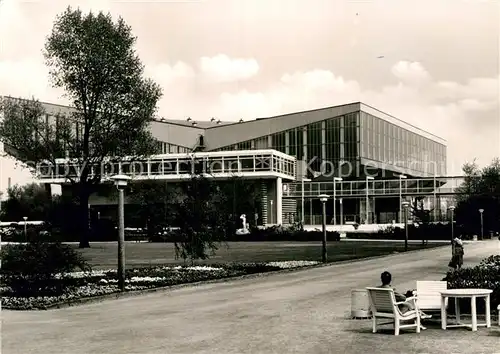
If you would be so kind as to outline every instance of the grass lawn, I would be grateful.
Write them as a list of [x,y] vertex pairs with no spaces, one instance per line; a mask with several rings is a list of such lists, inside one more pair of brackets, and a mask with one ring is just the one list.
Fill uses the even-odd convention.
[[[197,261],[197,264],[207,264],[233,262],[261,262],[297,260],[306,261],[321,261],[321,242],[231,242],[221,245],[216,254],[206,261]],[[404,252],[404,242],[359,241],[328,242],[328,260],[331,262],[362,258],[389,254],[397,252]],[[176,260],[174,245],[170,243],[141,243],[127,242],[125,247],[126,263],[128,268],[170,264],[181,264],[183,260]],[[115,268],[117,261],[117,243],[91,243],[91,248],[79,250],[95,269]],[[450,244],[447,242],[441,243],[430,243],[425,246],[413,242],[408,245],[409,251],[424,248],[431,248]]]

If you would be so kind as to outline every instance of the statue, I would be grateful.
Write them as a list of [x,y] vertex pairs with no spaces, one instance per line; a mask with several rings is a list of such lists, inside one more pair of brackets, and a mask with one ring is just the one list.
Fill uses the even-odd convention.
[[247,215],[243,214],[240,217],[240,218],[242,221],[242,228],[236,230],[236,234],[239,235],[243,235],[248,234],[251,232],[248,230],[248,226],[249,226],[246,222],[246,216]]

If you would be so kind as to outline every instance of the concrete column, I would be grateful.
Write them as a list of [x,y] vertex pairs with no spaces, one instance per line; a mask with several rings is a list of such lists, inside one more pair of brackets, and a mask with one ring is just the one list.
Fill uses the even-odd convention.
[[261,185],[261,207],[262,211],[261,220],[261,224],[265,226],[267,223],[268,219],[267,214],[268,216],[268,210],[267,206],[268,202],[268,196],[267,185],[265,180],[262,180]]
[[275,205],[276,224],[281,225],[282,225],[283,221],[282,214],[282,209],[283,202],[282,204],[283,194],[283,189],[282,178],[278,177],[276,181],[276,203],[275,201],[276,207]]
[[307,128],[304,128],[302,132],[303,138],[303,160],[306,161],[308,160],[307,141]]
[[289,154],[289,136],[290,132],[285,132],[285,153],[288,154]]
[[367,223],[366,220],[366,203],[365,199],[359,199],[359,209],[358,207],[359,214],[359,218],[360,218],[359,222],[360,224],[364,224]]
[[340,160],[344,160],[345,158],[345,149],[344,142],[345,144],[344,133],[344,117],[341,117],[340,120]]
[[321,129],[322,127],[321,134],[321,157],[322,161],[325,161],[327,156],[326,155],[326,123],[327,122],[323,121],[321,123]]
[[374,198],[370,196],[369,203],[369,216],[367,219],[366,212],[366,200],[364,199],[360,199],[359,202],[359,209],[358,207],[360,218],[360,223],[363,224],[370,224],[375,222],[373,218],[374,213],[375,211]]

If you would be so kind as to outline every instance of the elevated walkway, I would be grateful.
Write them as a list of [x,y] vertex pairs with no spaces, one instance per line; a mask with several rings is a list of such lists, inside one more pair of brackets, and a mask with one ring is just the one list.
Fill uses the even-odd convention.
[[[201,152],[186,154],[172,154],[154,155],[146,159],[140,160],[124,159],[120,162],[115,162],[109,158],[101,164],[91,165],[91,177],[101,174],[103,183],[110,179],[112,175],[123,174],[131,177],[133,181],[156,180],[163,180],[172,182],[187,180],[194,174],[204,175],[208,178],[227,179],[235,176],[250,179],[271,179],[282,178],[283,180],[294,181],[296,174],[296,158],[274,150],[243,150],[239,151]],[[70,179],[79,178],[83,166],[77,160],[67,159],[57,159],[55,165],[50,163],[39,164],[36,169],[36,176],[42,183],[57,184],[64,184],[69,183]]]
[[283,198],[316,198],[321,194],[326,194],[332,196],[335,194],[337,198],[365,198],[367,194],[371,197],[386,197],[413,196],[413,197],[434,195],[439,196],[450,196],[466,192],[460,187],[464,181],[464,176],[438,176],[436,177],[413,178],[398,180],[400,179],[382,179],[354,181],[339,181],[335,183],[335,192],[334,189],[334,182],[296,182],[283,184],[286,186]]

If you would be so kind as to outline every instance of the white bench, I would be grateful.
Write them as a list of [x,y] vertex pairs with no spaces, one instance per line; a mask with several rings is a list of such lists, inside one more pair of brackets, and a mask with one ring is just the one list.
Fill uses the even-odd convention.
[[[396,302],[394,290],[390,288],[380,288],[368,287],[367,290],[369,296],[371,312],[372,312],[372,329],[373,333],[377,333],[377,318],[384,318],[391,319],[391,321],[387,323],[380,323],[380,325],[385,324],[394,324],[394,334],[399,336],[400,329],[411,328],[415,328],[417,333],[420,333],[421,326],[420,323],[420,314],[417,305],[417,299],[414,297],[407,298],[405,302]],[[414,310],[410,310],[404,313],[400,312],[398,305],[409,302],[413,302]],[[414,319],[414,323],[402,325],[401,322],[410,321]]]
[[[418,305],[420,310],[426,312],[436,312],[441,311],[441,295],[440,291],[447,290],[447,281],[416,281],[416,290],[413,294],[417,297],[418,301]],[[447,299],[446,301],[446,307],[448,306]]]

